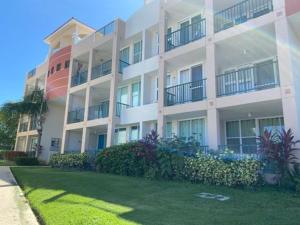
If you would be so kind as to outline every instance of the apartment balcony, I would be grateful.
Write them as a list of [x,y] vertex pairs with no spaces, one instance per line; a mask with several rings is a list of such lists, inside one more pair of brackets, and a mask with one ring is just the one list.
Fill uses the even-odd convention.
[[105,101],[107,102],[103,102],[98,105],[93,106],[89,107],[89,112],[88,119],[91,120],[99,119],[103,118],[107,118],[109,114],[109,101]]
[[181,46],[186,45],[192,42],[200,39],[206,36],[206,19],[202,19],[198,22],[196,22],[191,24],[171,33],[166,35],[166,39],[165,48],[166,51],[169,51]]
[[129,66],[131,65],[127,62],[120,60],[119,63],[119,73],[122,74],[123,74],[124,69],[128,67]]
[[88,71],[84,71],[82,72],[76,73],[76,74],[72,76],[71,81],[71,87],[73,87],[78,86],[87,82],[87,79]]
[[37,121],[35,119],[31,119],[29,131],[30,129],[30,131],[37,130]]
[[223,74],[217,76],[217,97],[233,95],[250,92],[257,91],[274,88],[280,86],[279,78],[278,73],[278,65],[277,61],[269,61],[262,63],[251,66],[231,72]]
[[106,36],[112,34],[114,32],[115,32],[116,25],[116,21],[115,20],[113,21],[99,29],[98,31],[97,29],[97,32],[103,34],[101,35]]
[[215,17],[215,26],[214,24],[215,29],[215,33],[228,29],[236,25],[238,25],[247,22],[248,20],[256,18],[264,15],[269,13],[273,11],[273,0],[246,0],[241,2],[223,10],[216,13],[214,17]]
[[101,77],[111,74],[112,68],[112,60],[109,60],[92,68],[92,77],[91,79],[93,80],[98,78]]
[[68,114],[68,124],[77,123],[82,122],[84,119],[84,108],[82,108],[72,111],[71,110]]
[[165,106],[170,106],[192,102],[202,101],[202,100],[206,99],[206,79],[196,81],[165,88]]
[[130,105],[119,102],[117,102],[116,105],[116,116],[119,117],[120,117],[123,110],[131,108],[131,107]]
[[28,122],[22,122],[24,123],[20,123],[19,130],[19,132],[27,132],[28,130]]
[[27,79],[31,79],[30,78],[35,76],[36,74],[36,68],[32,69],[29,73],[28,71],[27,78]]

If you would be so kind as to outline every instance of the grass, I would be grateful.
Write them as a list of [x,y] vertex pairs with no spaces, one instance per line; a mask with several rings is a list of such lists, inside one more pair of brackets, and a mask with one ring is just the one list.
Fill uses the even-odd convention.
[[[155,225],[294,225],[299,224],[300,214],[300,196],[290,193],[285,193],[270,189],[264,189],[256,191],[207,186],[184,183],[157,181],[149,181],[142,179],[125,177],[89,172],[70,172],[48,168],[22,168],[14,167],[12,170],[23,189],[33,208],[40,216],[44,224],[49,225],[130,225],[134,224]],[[201,192],[206,192],[222,194],[230,197],[230,201],[222,202],[198,198],[194,195]]]
[[0,158],[0,166],[15,166],[15,162],[5,160],[1,160]]

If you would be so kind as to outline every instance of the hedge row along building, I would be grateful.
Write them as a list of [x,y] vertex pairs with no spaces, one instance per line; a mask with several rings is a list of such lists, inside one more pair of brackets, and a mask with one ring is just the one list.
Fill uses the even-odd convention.
[[[244,1],[230,0],[223,1],[213,0],[149,0],[126,21],[117,19],[97,31],[73,18],[72,18],[47,37],[45,41],[49,46],[49,53],[45,62],[27,74],[25,89],[26,96],[36,88],[44,89],[49,103],[49,111],[45,122],[42,140],[43,149],[40,158],[46,160],[55,152],[93,152],[115,144],[123,143],[140,139],[152,130],[157,130],[161,137],[169,138],[175,135],[185,139],[193,137],[205,148],[220,150],[230,148],[238,154],[256,154],[257,150],[256,138],[266,129],[292,128],[296,137],[300,138],[300,2],[296,0],[248,0]],[[37,139],[34,120],[24,115],[20,120],[15,150],[31,151]]]

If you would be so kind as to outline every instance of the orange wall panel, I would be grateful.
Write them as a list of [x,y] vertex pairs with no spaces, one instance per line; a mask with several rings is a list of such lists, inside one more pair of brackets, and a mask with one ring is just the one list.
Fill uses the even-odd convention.
[[289,16],[298,12],[300,12],[300,0],[285,0],[286,2],[286,15]]
[[[47,79],[46,94],[48,99],[51,100],[56,99],[54,98],[62,97],[66,96],[67,92],[68,84],[69,72],[69,68],[65,68],[65,62],[69,60],[70,60],[71,54],[71,46],[68,46],[56,52],[50,57],[49,62],[49,66],[48,71],[50,71],[48,74]],[[61,66],[61,67],[60,71],[56,71],[56,67],[60,62]],[[54,72],[52,75],[51,72],[52,66],[54,68]]]

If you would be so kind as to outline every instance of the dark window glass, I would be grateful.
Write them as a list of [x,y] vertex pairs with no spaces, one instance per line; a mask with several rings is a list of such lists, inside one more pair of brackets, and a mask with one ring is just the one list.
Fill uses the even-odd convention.
[[68,61],[65,61],[65,68],[69,68],[70,64],[70,60],[66,60]]
[[61,64],[60,63],[56,65],[56,71],[60,71],[61,69]]

